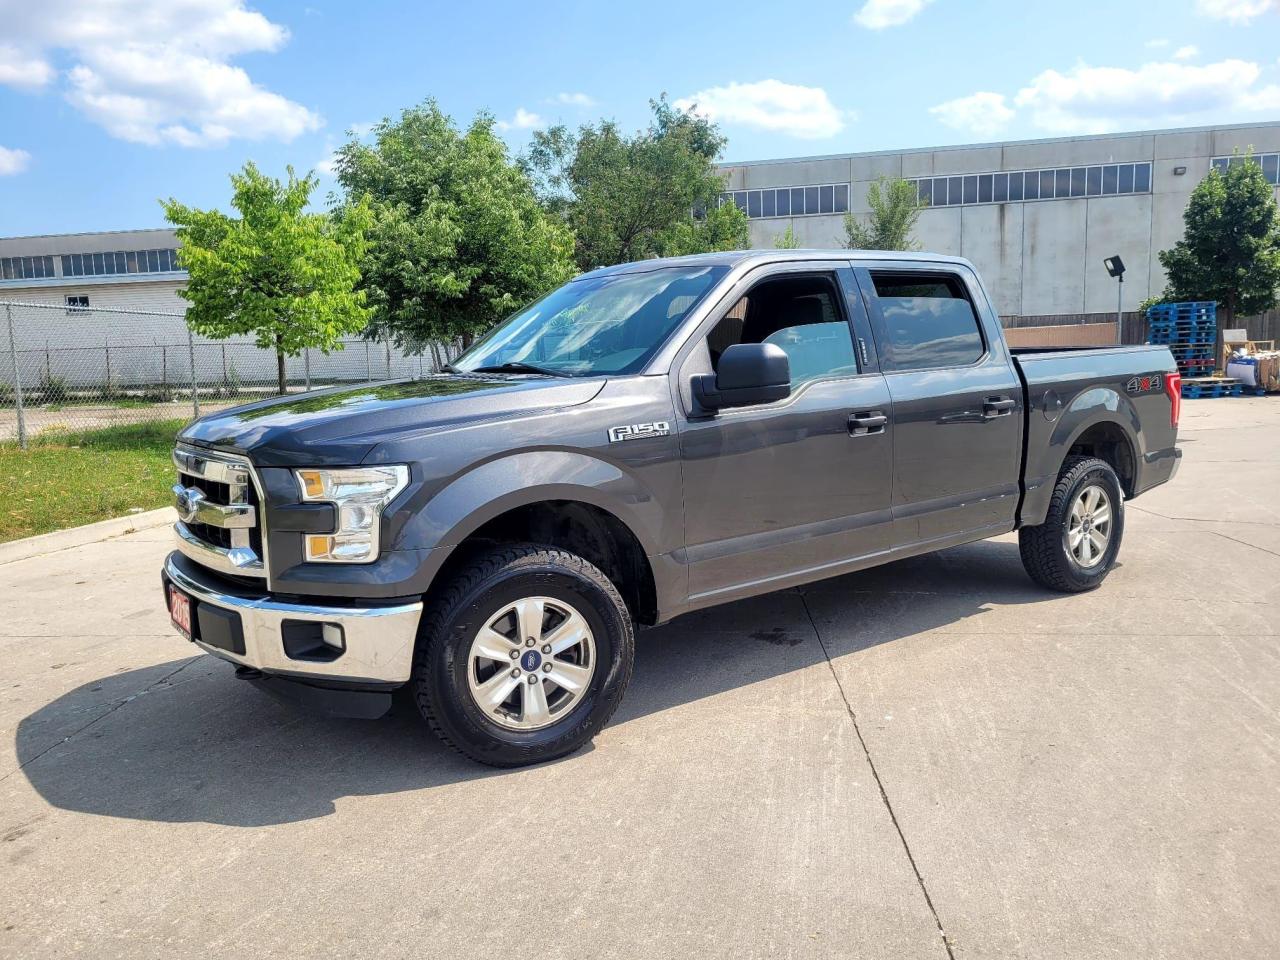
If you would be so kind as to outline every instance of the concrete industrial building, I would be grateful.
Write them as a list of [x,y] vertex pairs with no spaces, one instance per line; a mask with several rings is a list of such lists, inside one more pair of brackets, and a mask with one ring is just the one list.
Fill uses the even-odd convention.
[[[1088,314],[1114,314],[1117,301],[1116,283],[1103,268],[1103,258],[1119,253],[1127,266],[1122,303],[1127,312],[1165,286],[1158,254],[1182,237],[1184,212],[1190,193],[1215,164],[1228,164],[1236,151],[1251,149],[1271,184],[1280,184],[1280,122],[1233,125],[724,164],[728,180],[724,201],[738,203],[749,215],[752,247],[771,247],[790,224],[803,247],[831,248],[842,245],[844,212],[865,213],[867,185],[882,176],[911,179],[930,206],[921,213],[914,237],[925,250],[968,257],[981,270],[1002,316],[1009,318],[1076,318]],[[170,229],[0,239],[0,300],[179,313],[188,305],[176,295],[187,278],[174,259],[178,241]],[[137,334],[148,324],[132,321]]]
[[184,314],[187,303],[176,295],[188,277],[176,264],[177,239],[172,229],[141,230],[9,238],[0,238],[0,300],[59,304],[74,308],[91,307]]
[[752,247],[771,247],[789,224],[804,247],[827,248],[843,245],[844,211],[867,212],[867,186],[881,176],[911,179],[930,205],[921,215],[914,236],[925,250],[970,258],[983,275],[1003,317],[1077,318],[1081,314],[1115,314],[1118,288],[1101,261],[1118,253],[1126,265],[1122,307],[1129,312],[1166,285],[1158,254],[1183,236],[1183,215],[1190,193],[1215,164],[1228,164],[1234,152],[1251,149],[1273,186],[1280,181],[1280,122],[1261,123],[736,163],[721,165],[729,180],[723,200],[736,203],[749,214]]
[[[117,386],[190,382],[193,358],[197,380],[208,385],[231,380],[247,383],[271,383],[277,374],[274,352],[257,348],[252,337],[238,336],[215,340],[190,335],[184,317],[189,303],[177,295],[189,277],[176,263],[177,239],[173,229],[147,230],[0,238],[0,304],[18,304],[0,309],[0,386],[13,384],[13,352],[21,365],[23,382],[30,385],[50,380],[74,388],[111,384]],[[326,354],[317,350],[288,360],[288,374],[294,382],[373,379],[417,375],[431,360],[409,355],[387,343],[369,343],[352,337],[345,348]],[[12,324],[13,350],[4,325]]]

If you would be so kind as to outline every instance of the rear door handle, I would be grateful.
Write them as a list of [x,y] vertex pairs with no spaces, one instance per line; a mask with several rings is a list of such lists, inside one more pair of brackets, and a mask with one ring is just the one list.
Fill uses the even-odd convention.
[[1015,400],[1005,397],[989,397],[984,401],[983,408],[983,417],[989,419],[1001,416],[1007,416],[1015,408],[1016,404]]
[[878,433],[883,433],[885,427],[888,422],[888,417],[879,411],[873,411],[864,413],[853,413],[848,420],[848,430],[851,436],[861,436]]

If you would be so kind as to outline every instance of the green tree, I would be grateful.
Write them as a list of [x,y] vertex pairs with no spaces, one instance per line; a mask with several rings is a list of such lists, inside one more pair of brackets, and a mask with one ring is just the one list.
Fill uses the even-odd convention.
[[365,234],[371,222],[369,207],[361,203],[340,206],[327,215],[305,211],[317,182],[313,176],[298,178],[290,166],[286,183],[262,174],[251,161],[231,177],[233,192],[231,205],[239,216],[188,207],[171,198],[161,204],[181,243],[178,259],[190,278],[179,295],[191,303],[186,322],[201,335],[218,338],[240,335],[254,336],[259,347],[275,350],[279,393],[285,394],[285,358],[312,346],[329,352],[343,336],[360,332],[370,319],[364,296],[357,288],[360,278],[358,263],[365,250]]
[[568,280],[574,274],[572,235],[560,220],[541,209],[526,173],[509,159],[504,142],[494,134],[494,118],[482,113],[462,132],[432,99],[374,127],[372,144],[351,140],[336,153],[337,176],[350,202],[367,201],[374,213],[369,246],[362,264],[363,282],[374,314],[371,335],[386,335],[411,351],[422,352],[431,342],[461,339],[466,343],[516,308]]
[[850,249],[895,250],[919,250],[919,243],[912,239],[912,232],[925,205],[915,186],[903,179],[881,177],[869,185],[867,196],[870,212],[857,217],[851,212],[845,215],[844,222],[846,237],[845,246]]
[[701,253],[745,249],[749,244],[746,215],[731,202],[713,206],[696,216],[685,215],[656,235],[652,255],[661,256],[678,256]]
[[1232,162],[1225,174],[1214,168],[1195,188],[1184,213],[1185,235],[1173,247],[1158,254],[1168,278],[1165,300],[1219,302],[1219,328],[1231,327],[1235,314],[1257,314],[1275,307],[1280,279],[1280,228],[1273,188],[1267,183],[1259,164],[1247,153],[1240,162]]
[[583,126],[573,133],[564,124],[534,134],[524,162],[547,209],[563,218],[576,236],[576,261],[581,270],[652,257],[748,247],[747,216],[733,205],[717,203],[726,179],[714,166],[726,142],[713,122],[671,105],[664,95],[651,103],[653,118],[648,128],[628,136],[611,120]]
[[795,233],[792,225],[788,224],[786,230],[781,234],[776,235],[774,239],[774,249],[799,249],[801,244]]

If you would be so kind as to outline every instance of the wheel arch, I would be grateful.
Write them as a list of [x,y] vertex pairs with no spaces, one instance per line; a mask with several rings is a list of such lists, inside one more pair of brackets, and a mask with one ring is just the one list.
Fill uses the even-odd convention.
[[1119,418],[1097,418],[1077,429],[1065,445],[1065,450],[1059,466],[1059,472],[1068,458],[1079,456],[1088,456],[1100,459],[1109,464],[1116,473],[1126,498],[1132,496],[1138,472],[1138,454],[1137,437]]
[[418,542],[433,544],[424,558],[432,585],[446,582],[451,569],[466,561],[477,549],[496,542],[536,542],[571,550],[599,567],[620,591],[637,623],[659,622],[659,590],[651,558],[658,553],[659,501],[632,475],[604,460],[573,451],[536,451],[490,461],[455,479],[428,502],[416,520]]
[[1118,475],[1125,497],[1132,497],[1138,488],[1144,453],[1141,420],[1130,398],[1109,387],[1096,387],[1081,392],[1061,413],[1046,440],[1037,441],[1034,430],[1028,442],[1040,452],[1028,449],[1027,489],[1020,515],[1020,526],[1033,526],[1042,523],[1048,511],[1054,485],[1068,459],[1074,456],[1095,456],[1111,465]]

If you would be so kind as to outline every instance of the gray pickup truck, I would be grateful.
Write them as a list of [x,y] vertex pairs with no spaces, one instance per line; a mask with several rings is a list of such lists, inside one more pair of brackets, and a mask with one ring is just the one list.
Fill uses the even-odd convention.
[[1011,351],[980,279],[968,261],[936,255],[839,251],[756,251],[632,263],[585,274],[511,316],[438,376],[343,387],[218,411],[182,430],[175,451],[176,545],[161,573],[166,602],[178,631],[272,694],[337,715],[380,717],[402,687],[441,739],[484,764],[515,766],[560,757],[589,741],[616,709],[632,674],[634,630],[695,610],[1017,530],[1030,578],[1053,591],[1083,591],[1099,586],[1115,562],[1123,534],[1124,501],[1172,478],[1178,464],[1179,378],[1168,348],[1151,346]]

